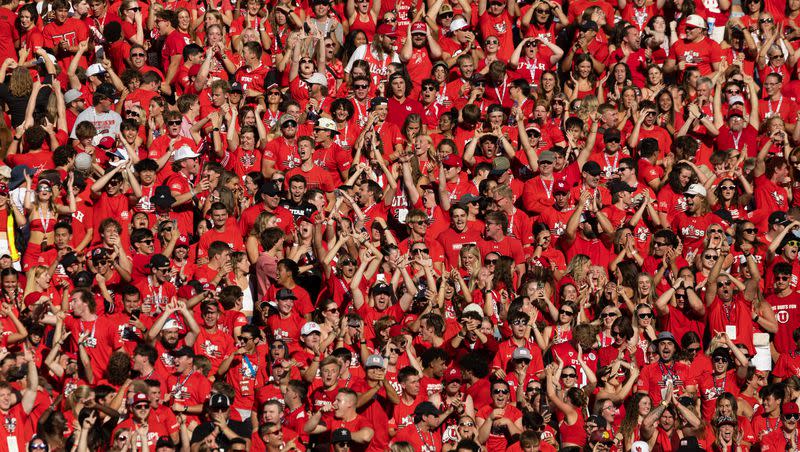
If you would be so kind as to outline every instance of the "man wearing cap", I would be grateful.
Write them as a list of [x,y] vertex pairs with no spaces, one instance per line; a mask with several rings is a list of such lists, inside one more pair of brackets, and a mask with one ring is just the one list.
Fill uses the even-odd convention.
[[86,103],[82,93],[78,90],[74,89],[70,89],[63,95],[66,109],[65,109],[67,125],[67,130],[73,130],[76,121],[81,112],[86,109]]
[[719,129],[719,134],[716,138],[715,148],[718,150],[727,150],[734,149],[740,152],[743,152],[757,149],[757,144],[758,130],[752,125],[752,121],[746,121],[744,117],[744,111],[741,105],[731,106],[724,118],[720,109],[715,109],[715,123],[723,124]]
[[[112,436],[122,429],[126,429],[140,433],[142,429],[146,430],[146,440],[149,447],[154,447],[159,438],[163,436],[168,437],[169,435],[166,426],[157,421],[156,417],[151,415],[152,408],[147,394],[141,393],[136,393],[129,399],[128,406],[128,417],[115,426],[112,432]],[[140,436],[134,448],[140,450],[142,438]]]
[[540,213],[549,207],[553,206],[555,200],[553,191],[557,180],[553,174],[553,166],[556,156],[552,151],[544,150],[538,157],[538,175],[526,181],[523,186],[522,198],[522,205],[526,211],[532,214]]
[[253,424],[249,421],[237,421],[231,418],[231,400],[227,395],[220,393],[213,393],[208,401],[206,413],[208,421],[204,422],[199,425],[192,431],[191,444],[201,444],[208,436],[213,435],[215,444],[222,449],[228,451],[232,450],[231,445],[233,440],[249,440],[252,434]]
[[678,213],[672,218],[671,225],[671,229],[683,240],[684,252],[696,252],[703,248],[703,243],[708,227],[714,224],[722,225],[724,230],[727,226],[720,217],[710,211],[706,197],[707,193],[705,187],[699,184],[691,184],[684,193],[686,204],[686,210]]
[[[608,44],[598,33],[600,28],[598,22],[590,19],[579,23],[577,39],[567,52],[565,56],[561,61],[560,68],[564,71],[571,71],[574,59],[577,55],[583,54],[588,56],[591,60],[593,70],[597,73],[602,73],[605,69],[605,63],[609,55]],[[603,1],[591,0],[592,5],[603,5]],[[571,87],[565,85],[565,93],[569,96]],[[569,9],[570,18],[574,12],[572,3]],[[607,17],[614,18],[613,14]],[[577,18],[571,20],[579,21]]]
[[[166,123],[166,133],[153,139],[148,149],[148,158],[152,159],[158,162],[167,163],[169,158],[165,156],[169,154],[173,157],[177,150],[184,146],[188,146],[189,149],[195,149],[197,146],[193,139],[182,135],[182,117],[179,111],[168,111],[164,113],[164,119]],[[160,172],[170,175],[173,171],[168,164],[161,166]]]
[[193,420],[199,420],[198,416],[203,412],[204,404],[211,390],[211,383],[203,374],[195,369],[194,364],[195,352],[189,347],[185,346],[171,352],[176,366],[176,372],[167,378],[167,385],[170,392],[165,396],[165,400],[176,414],[187,413],[187,423]]
[[[336,124],[332,119],[325,117],[319,117],[316,122],[313,133],[314,144],[313,159],[314,165],[328,172],[336,185],[338,185],[348,178],[348,171],[351,165],[352,159],[349,153],[344,151],[339,144],[334,141],[334,137],[339,134]],[[309,189],[320,188],[308,186]],[[287,172],[287,181],[289,177]]]
[[[570,205],[574,205],[577,207],[579,203],[583,203],[585,208],[590,209],[595,206],[599,209],[607,205],[611,204],[611,196],[606,186],[600,185],[600,181],[604,176],[602,168],[595,160],[588,160],[581,168],[581,177],[582,181],[576,186],[571,188],[570,195]],[[582,199],[582,192],[586,192],[589,196]],[[593,207],[590,203],[596,203]]]
[[[443,447],[441,433],[438,428],[440,424],[440,417],[443,413],[429,401],[423,401],[414,409],[414,424],[406,426],[398,431],[391,443],[404,442],[410,443],[414,451],[429,452],[441,451]],[[452,412],[452,406],[447,410]]]
[[262,172],[267,178],[271,177],[275,170],[284,171],[299,166],[301,162],[299,156],[297,138],[298,123],[297,118],[289,114],[282,114],[278,121],[279,136],[267,142],[263,150],[262,165]]
[[661,332],[654,342],[658,348],[659,360],[644,367],[641,372],[637,388],[637,392],[648,394],[655,405],[662,402],[662,394],[665,389],[676,391],[680,394],[686,392],[689,386],[694,383],[689,379],[690,371],[689,367],[685,364],[676,360],[675,355],[679,344],[671,332]]
[[177,289],[171,281],[172,271],[170,259],[161,254],[153,254],[148,265],[151,274],[135,283],[141,294],[141,299],[146,306],[143,311],[152,316],[159,314],[170,304],[176,302]]
[[296,309],[294,308],[297,298],[291,290],[284,288],[277,291],[275,296],[277,307],[277,312],[268,317],[267,324],[272,337],[276,339],[280,339],[288,343],[297,342],[301,336],[301,329],[306,321]]
[[173,214],[178,223],[178,228],[181,234],[188,235],[193,232],[194,200],[198,194],[210,190],[210,183],[206,177],[193,184],[190,179],[198,174],[200,170],[198,159],[199,155],[190,146],[181,146],[174,152],[173,157],[172,169],[174,173],[167,179],[165,184],[169,186],[172,195],[176,200],[173,206]]
[[388,98],[378,96],[371,99],[370,104],[370,113],[367,122],[358,138],[356,142],[357,148],[363,140],[370,138],[369,134],[379,133],[383,145],[383,157],[385,161],[393,161],[397,159],[404,148],[406,141],[399,128],[395,123],[388,121]]
[[417,100],[422,80],[430,76],[433,61],[438,60],[442,57],[442,50],[436,38],[431,35],[428,25],[422,21],[412,23],[408,30],[409,35],[399,53],[399,57],[402,63],[406,64],[413,87],[410,91],[409,97]]
[[398,54],[394,52],[394,42],[397,36],[397,30],[394,25],[387,23],[383,23],[377,27],[374,38],[370,44],[364,44],[356,48],[346,66],[345,71],[348,77],[356,60],[364,60],[369,64],[373,85],[376,86],[385,82],[389,72],[389,65],[392,63],[399,63],[401,62]]
[[392,380],[386,376],[387,358],[381,355],[374,354],[369,356],[364,363],[365,378],[357,380],[352,384],[352,388],[358,395],[358,407],[364,417],[375,427],[375,433],[367,450],[373,452],[385,451],[389,443],[389,431],[387,427],[389,423],[389,407],[400,402],[399,396],[394,388]]
[[668,74],[678,71],[682,71],[690,67],[697,67],[702,76],[707,76],[718,70],[722,55],[720,45],[706,36],[707,32],[706,22],[700,15],[692,14],[685,19],[685,37],[674,43],[670,49],[668,57],[663,66],[664,72]]
[[606,217],[597,216],[599,221],[603,218],[607,218],[608,224],[600,223],[604,230],[615,231],[620,228],[631,223],[637,223],[641,216],[637,216],[637,221],[633,222],[633,218],[629,218],[629,210],[632,204],[632,194],[634,190],[631,186],[624,182],[615,179],[606,184],[612,198],[612,204],[603,208],[602,211]]
[[627,149],[622,147],[620,130],[614,129],[606,129],[603,134],[604,149],[599,153],[595,153],[590,157],[590,161],[596,162],[601,168],[601,176],[600,181],[603,183],[609,180],[617,173],[620,158],[631,157]]
[[555,201],[553,205],[545,208],[540,215],[538,221],[544,223],[549,229],[552,235],[551,243],[554,243],[565,233],[568,222],[576,207],[569,206],[569,197],[570,189],[564,181],[560,180],[555,182],[552,188],[552,195]]
[[800,408],[796,402],[784,402],[780,410],[782,421],[780,427],[775,427],[766,432],[760,439],[760,451],[783,451],[790,450],[794,451],[800,449],[800,440],[798,440],[797,424],[800,419]]

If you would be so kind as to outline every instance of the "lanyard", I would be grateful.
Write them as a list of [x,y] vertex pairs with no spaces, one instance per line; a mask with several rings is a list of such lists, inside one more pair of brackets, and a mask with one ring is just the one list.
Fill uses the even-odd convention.
[[494,88],[499,103],[502,104],[505,98],[507,89],[507,78],[504,78],[502,85],[502,96],[496,85]]
[[[245,376],[251,377],[249,378],[255,379],[256,375],[256,370],[247,356],[248,355],[244,355],[243,358],[244,363],[246,364],[249,370],[250,374]],[[256,353],[257,363],[258,365],[258,356]]]
[[738,150],[739,150],[739,142],[741,138],[743,131],[744,130],[740,130],[738,134],[739,135],[734,136],[733,132],[729,131],[731,135],[732,139],[734,143],[734,148]]
[[775,109],[773,109],[772,104],[772,100],[768,98],[768,105],[769,111],[766,117],[770,117],[774,115],[779,113],[782,105],[783,98],[782,94]]
[[193,369],[185,378],[184,380],[173,387],[172,395],[175,396],[182,391],[188,381],[188,380],[192,375],[194,373]]
[[552,199],[552,193],[555,179],[550,180],[549,188],[545,182],[545,180],[540,178],[543,187],[546,193],[547,199]]
[[722,306],[723,308],[723,313],[725,316],[729,325],[731,324],[731,317],[735,308],[734,304],[731,301],[730,305],[726,306],[723,302]]
[[49,209],[46,211],[47,215],[44,215],[41,205],[40,203],[37,207],[41,223],[42,223],[43,231],[46,234],[48,231],[48,226],[50,222],[50,213]]
[[609,161],[607,153],[602,153],[606,164],[605,170],[607,178],[611,178],[613,174],[616,170],[618,165],[619,157],[619,152],[615,152],[614,157],[613,164]]

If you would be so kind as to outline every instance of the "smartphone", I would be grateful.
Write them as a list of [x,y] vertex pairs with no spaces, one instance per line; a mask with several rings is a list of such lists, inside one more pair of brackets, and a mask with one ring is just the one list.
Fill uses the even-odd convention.
[[96,58],[97,60],[101,60],[105,59],[105,52],[103,46],[95,46],[95,52]]
[[141,309],[135,309],[131,311],[130,317],[133,319],[137,319],[140,317],[141,313]]

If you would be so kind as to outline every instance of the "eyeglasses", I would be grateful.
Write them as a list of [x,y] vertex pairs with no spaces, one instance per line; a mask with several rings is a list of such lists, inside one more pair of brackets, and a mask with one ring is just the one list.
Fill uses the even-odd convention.
[[624,337],[624,335],[619,331],[612,331],[611,334],[612,337]]
[[383,19],[384,23],[395,23],[397,22],[396,18],[385,18]]
[[528,324],[528,322],[526,320],[522,319],[517,319],[512,322],[512,325],[519,326],[527,326]]
[[721,229],[716,228],[712,229],[710,229],[707,231],[711,234],[712,233],[724,234],[724,231]]
[[313,64],[313,60],[306,58],[300,60],[300,64],[306,64],[304,63]]
[[783,53],[778,55],[769,55],[769,59],[783,59],[784,57]]
[[667,242],[654,241],[653,243],[654,247],[658,247],[667,246]]
[[169,126],[181,125],[182,121],[178,120],[171,120],[167,122]]
[[44,450],[48,448],[47,444],[41,443],[37,444],[33,445],[35,444],[30,445],[30,448],[33,449],[39,449]]
[[726,287],[731,285],[731,282],[729,281],[721,281],[717,283],[717,287]]
[[419,249],[415,249],[411,250],[411,253],[414,254],[426,254],[430,251],[426,248],[417,248]]
[[724,191],[728,191],[735,190],[736,188],[736,187],[732,185],[727,185],[729,186],[720,186],[720,189]]
[[150,408],[149,404],[138,404],[134,406],[134,409],[139,410],[143,410],[148,409]]
[[792,421],[797,422],[799,419],[800,421],[800,413],[793,413],[791,414],[784,414],[784,419],[788,421]]
[[484,264],[488,266],[489,265],[495,265],[498,259],[486,259],[484,262]]
[[492,394],[497,395],[502,394],[506,394],[506,395],[510,393],[510,390],[508,389],[494,389],[493,391],[492,389]]
[[567,374],[563,374],[562,372],[561,377],[561,379],[574,378],[578,377],[576,373]]
[[154,243],[153,239],[145,239],[138,242],[140,243],[148,245],[152,245]]
[[488,45],[495,44],[499,44],[499,41],[495,39],[489,39],[485,41],[485,44]]
[[547,14],[551,11],[548,9],[537,9],[536,8],[535,13],[540,14]]
[[562,315],[570,316],[574,316],[574,312],[572,311],[562,309],[558,311]]
[[271,91],[267,94],[270,96],[280,96],[281,94],[281,92],[279,91]]
[[703,258],[709,260],[713,261],[717,261],[718,260],[718,256],[712,255],[704,255]]
[[631,169],[632,168],[626,167],[619,167],[617,170],[617,172],[623,172],[623,171]]
[[526,391],[528,392],[535,393],[533,394],[541,392],[541,387],[535,386],[531,387],[526,388]]
[[743,229],[743,232],[750,234],[754,234],[758,232],[757,228],[745,228],[747,229]]
[[366,89],[370,86],[367,84],[357,84],[353,85],[354,89]]
[[760,19],[759,22],[761,24],[772,23],[775,21],[771,18],[762,18],[764,19]]
[[791,240],[787,242],[788,247],[789,246],[796,246],[794,247],[800,246],[800,241],[795,240]]
[[791,277],[790,275],[778,275],[780,276],[775,276],[775,280],[778,281],[788,281],[792,278]]
[[129,110],[125,112],[126,116],[131,116],[138,117],[140,116],[138,112],[136,111]]
[[136,52],[138,53],[131,53],[130,55],[132,58],[137,57],[144,57],[147,55],[144,53]]
[[476,425],[472,422],[468,422],[470,421],[467,422],[459,423],[459,427],[473,427]]
[[243,336],[238,336],[237,339],[242,342],[249,342],[247,341],[253,340],[253,337]]
[[436,91],[436,87],[434,86],[430,86],[430,85],[428,86],[424,86],[422,89],[422,90],[428,92],[426,91],[434,92]]
[[606,313],[602,313],[600,316],[601,319],[611,318],[615,318],[619,315],[617,314],[612,312],[608,312]]
[[647,312],[637,313],[639,319],[650,319],[654,317],[653,313],[652,312],[648,313]]
[[138,12],[141,11],[141,8],[139,7],[133,7],[128,9],[130,11]]
[[356,263],[356,261],[352,259],[344,259],[343,261],[342,259],[341,265],[355,265]]
[[726,93],[730,95],[737,95],[741,93],[741,91],[739,90],[728,89],[730,90],[726,90]]
[[729,361],[723,356],[717,356],[713,358],[713,362],[716,363],[723,363]]
[[280,127],[285,128],[295,128],[297,127],[297,123],[294,121],[287,121]]
[[701,348],[699,347],[688,347],[686,348],[687,352],[689,352],[695,354],[701,351]]

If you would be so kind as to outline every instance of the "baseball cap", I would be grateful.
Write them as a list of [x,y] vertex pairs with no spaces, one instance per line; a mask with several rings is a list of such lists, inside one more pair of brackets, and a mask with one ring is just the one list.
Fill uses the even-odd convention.
[[321,329],[319,325],[315,322],[306,322],[301,329],[301,336],[305,336],[309,335],[313,333],[320,333],[321,335]]
[[788,402],[783,404],[782,409],[782,414],[786,415],[791,414],[800,414],[800,408],[797,403],[793,402]]
[[483,310],[479,304],[475,303],[471,303],[467,305],[462,309],[462,315],[467,313],[469,312],[473,312],[477,313],[482,316],[483,316]]
[[532,360],[532,356],[530,351],[527,348],[523,347],[518,347],[513,351],[512,355],[512,359],[519,359]]
[[64,255],[61,260],[61,265],[66,268],[75,263],[78,262],[78,258],[76,253],[74,252],[69,252]]
[[704,451],[704,449],[700,446],[697,438],[693,436],[688,436],[681,439],[677,452],[691,452]]
[[113,138],[109,136],[105,136],[101,138],[98,141],[96,146],[108,151],[115,147],[116,140]]
[[81,171],[86,171],[91,167],[92,163],[92,156],[85,152],[81,152],[76,155],[74,165],[76,170]]
[[384,24],[379,25],[376,30],[376,34],[380,34],[385,35],[392,38],[396,37],[396,27],[392,25],[387,23],[382,23]]
[[699,184],[691,184],[684,193],[686,195],[694,195],[707,196],[707,193],[706,188]]
[[621,134],[619,130],[615,128],[609,128],[611,129],[606,129],[603,134],[603,138],[605,142],[612,141],[620,141],[621,139]]
[[392,296],[393,292],[392,287],[388,284],[384,282],[380,282],[371,287],[371,294],[374,295],[383,294]]
[[459,198],[458,203],[458,204],[463,205],[478,201],[481,199],[480,197],[470,193],[466,193]]
[[327,85],[327,79],[324,74],[318,72],[314,72],[307,80],[306,78],[306,83],[309,84]]
[[335,123],[331,118],[322,117],[317,120],[317,124],[315,125],[315,129],[327,130],[333,133],[339,133]]
[[[716,427],[720,427],[724,425],[738,426],[738,421],[728,416],[720,416],[715,420],[714,424]],[[784,404],[784,406],[789,404],[787,403],[788,404]]]
[[233,82],[230,86],[230,92],[239,92],[243,93],[244,91],[244,89],[242,85],[238,82]]
[[283,288],[277,291],[276,298],[277,300],[290,299],[296,300],[297,298],[294,293],[290,290],[285,288]]
[[451,22],[450,27],[450,31],[453,32],[460,30],[469,26],[465,19],[458,17]]
[[381,368],[386,368],[386,360],[380,355],[374,354],[369,356],[365,362],[364,367],[365,369],[378,367]]
[[726,116],[726,119],[730,119],[734,117],[741,117],[745,116],[741,108],[737,107],[733,108],[730,108]]
[[791,220],[787,216],[785,212],[781,211],[777,211],[770,214],[768,218],[768,223],[771,225],[783,225],[785,226],[791,223]]
[[496,176],[502,175],[504,173],[510,168],[511,164],[508,158],[503,156],[499,156],[493,160],[492,165],[491,175]]
[[414,34],[416,33],[421,34],[427,34],[428,27],[427,26],[424,22],[414,22],[411,27],[411,33]]
[[282,194],[282,189],[278,184],[271,181],[268,181],[262,185],[259,190],[261,194],[269,196],[278,196]]
[[450,368],[445,374],[443,378],[444,382],[447,384],[451,382],[458,381],[462,381],[462,375],[459,369],[455,368]]
[[602,173],[602,169],[598,163],[594,161],[587,161],[582,167],[582,172],[585,172],[593,176],[598,176]]
[[201,155],[196,153],[187,145],[183,145],[178,148],[175,152],[173,158],[174,162],[179,162],[186,159],[196,158]]
[[180,329],[180,325],[178,323],[174,318],[170,318],[165,322],[163,328],[162,326],[162,330],[170,330],[175,329],[179,330]]
[[453,9],[451,5],[447,3],[443,3],[437,15],[438,16],[449,13],[453,13]]
[[442,160],[443,165],[446,167],[461,167],[463,162],[461,157],[455,154],[450,154]]
[[544,150],[538,157],[538,161],[541,162],[546,162],[553,163],[556,157],[554,152],[548,150]]
[[135,405],[141,403],[145,403],[149,404],[149,399],[147,395],[143,393],[135,393],[131,400],[131,405]]
[[214,409],[225,410],[230,407],[230,400],[227,396],[223,394],[219,393],[212,395],[209,401],[209,408]]
[[64,100],[65,104],[68,104],[77,100],[82,97],[82,93],[78,90],[74,89],[69,89],[64,95]]
[[385,97],[379,96],[375,96],[377,97],[372,98],[370,102],[370,110],[371,110],[381,105],[388,105],[388,99]]
[[92,76],[96,76],[103,73],[107,73],[104,67],[100,64],[98,63],[94,63],[96,64],[92,64],[86,69],[86,73],[87,77]]
[[173,450],[176,446],[175,444],[169,436],[163,436],[159,437],[156,443],[156,449],[165,448],[173,448]]
[[170,266],[171,262],[167,257],[161,254],[153,254],[150,259],[148,266],[150,268],[160,268]]
[[280,117],[279,121],[279,127],[283,127],[284,124],[291,121],[297,124],[297,120],[293,115],[287,114],[285,114]]
[[567,193],[571,190],[570,189],[567,184],[563,180],[559,180],[554,184],[553,193]]
[[331,443],[335,444],[340,443],[351,442],[352,440],[350,431],[344,428],[340,428],[333,431],[331,437]]
[[707,28],[706,21],[700,16],[696,14],[692,14],[687,17],[685,24],[686,27],[694,27],[703,29]]

